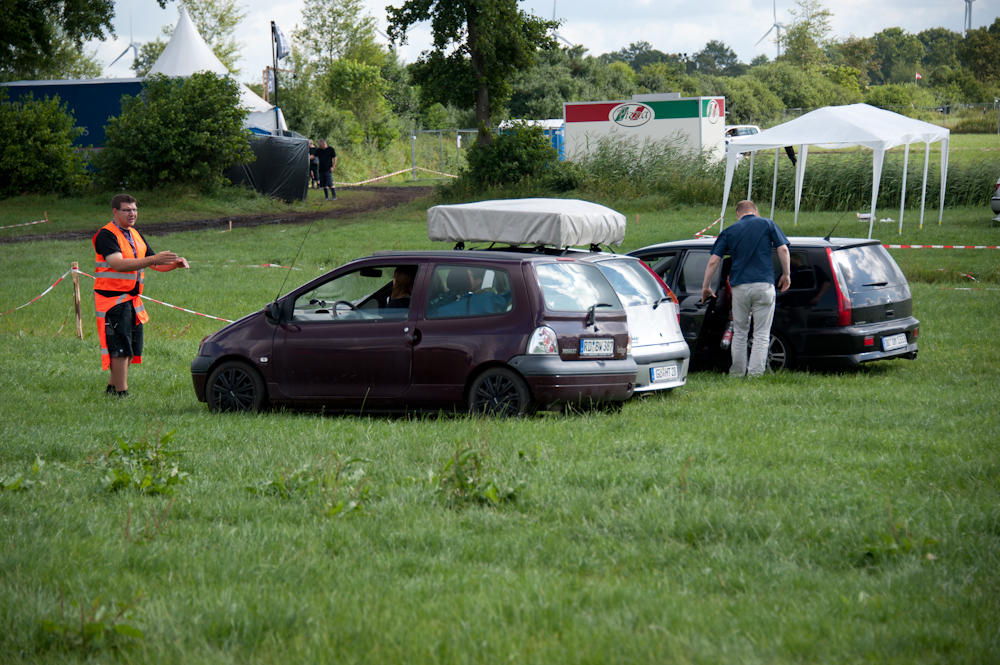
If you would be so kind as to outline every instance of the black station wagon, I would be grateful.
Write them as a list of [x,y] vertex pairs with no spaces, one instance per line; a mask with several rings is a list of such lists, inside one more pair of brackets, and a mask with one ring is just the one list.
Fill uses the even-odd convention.
[[[914,318],[911,292],[904,274],[878,240],[838,238],[790,237],[789,242],[791,265],[791,287],[784,293],[778,292],[771,332],[768,365],[773,371],[799,365],[821,367],[847,367],[871,361],[895,358],[916,359],[918,349],[919,321]],[[680,302],[681,328],[692,353],[692,363],[709,364],[725,368],[731,363],[730,351],[720,344],[731,317],[731,300],[725,286],[731,264],[730,256],[725,257],[711,285],[719,297],[702,302],[702,284],[714,239],[706,238],[663,243],[630,252],[647,263],[675,293]],[[775,276],[782,273],[774,252]]]

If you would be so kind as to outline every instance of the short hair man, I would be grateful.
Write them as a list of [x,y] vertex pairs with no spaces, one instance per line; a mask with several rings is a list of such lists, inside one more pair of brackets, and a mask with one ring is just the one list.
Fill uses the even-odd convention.
[[[738,203],[736,209],[737,223],[723,230],[713,245],[712,254],[705,272],[702,295],[705,301],[715,295],[711,288],[711,282],[724,256],[728,254],[733,258],[728,280],[732,289],[733,337],[731,346],[732,362],[730,372],[732,376],[759,376],[764,373],[775,306],[774,267],[771,248],[776,248],[783,272],[777,283],[782,293],[790,287],[790,258],[787,238],[772,220],[760,217],[753,201],[745,200]],[[748,365],[747,346],[751,316],[754,328],[753,345]]]
[[149,318],[141,302],[145,268],[150,267],[160,272],[189,267],[187,260],[169,251],[154,253],[144,238],[134,227],[137,220],[137,204],[135,198],[126,194],[118,194],[112,200],[112,221],[100,229],[92,239],[96,257],[96,267],[94,291],[97,316],[98,335],[102,354],[102,369],[112,371],[106,392],[123,397],[128,395],[128,365],[142,363],[143,325]]
[[336,167],[337,161],[337,156],[334,148],[328,145],[326,139],[319,139],[317,148],[315,155],[318,161],[318,169],[319,185],[324,189],[325,201],[337,200],[337,196],[333,181],[333,173]]

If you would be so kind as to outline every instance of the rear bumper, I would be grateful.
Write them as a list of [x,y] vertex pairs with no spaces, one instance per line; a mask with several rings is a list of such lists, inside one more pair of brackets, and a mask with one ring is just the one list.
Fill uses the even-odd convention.
[[[866,325],[813,329],[803,332],[795,341],[798,358],[801,363],[814,366],[851,367],[863,363],[898,358],[915,359],[918,351],[918,343],[913,333],[919,328],[919,321],[912,317],[898,320]],[[907,345],[887,352],[882,349],[882,339],[897,334],[906,334]],[[873,343],[867,347],[864,342],[866,337],[873,337]]]
[[991,199],[991,208],[994,213],[1000,214],[1000,197],[996,197]]
[[555,356],[524,356],[513,357],[508,364],[525,378],[535,399],[542,404],[556,404],[582,402],[624,401],[634,394],[637,366],[631,357],[621,360],[595,360],[565,361]]
[[[685,385],[689,367],[690,350],[686,342],[679,341],[670,343],[638,347],[633,347],[633,358],[637,365],[635,392],[642,392],[669,389]],[[667,367],[674,365],[677,369],[676,378],[664,381],[651,382],[651,369],[658,367]]]

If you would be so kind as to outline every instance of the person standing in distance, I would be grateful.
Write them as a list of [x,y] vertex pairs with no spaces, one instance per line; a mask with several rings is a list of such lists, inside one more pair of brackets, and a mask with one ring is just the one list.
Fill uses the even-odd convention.
[[[703,281],[703,301],[715,296],[710,284],[724,256],[728,253],[732,259],[729,281],[732,290],[733,336],[731,347],[732,361],[730,375],[740,377],[745,375],[758,376],[764,374],[769,344],[770,331],[775,308],[774,264],[772,258],[772,248],[776,248],[782,270],[778,283],[781,293],[790,287],[790,257],[787,238],[772,220],[760,217],[756,205],[749,199],[738,203],[736,209],[737,223],[723,230],[714,243]],[[753,345],[748,365],[747,346],[751,316],[754,328]]]
[[130,364],[142,363],[143,325],[149,318],[140,299],[143,288],[145,268],[150,267],[160,272],[168,272],[177,268],[190,268],[186,259],[168,251],[154,253],[140,233],[134,228],[137,218],[137,204],[134,197],[120,193],[112,199],[112,221],[100,229],[92,239],[96,257],[96,267],[94,291],[98,333],[102,356],[102,369],[112,371],[106,393],[124,397],[128,395],[128,369]]
[[337,161],[337,156],[335,151],[332,147],[328,145],[326,139],[319,139],[317,149],[315,155],[318,160],[319,184],[324,189],[325,201],[337,200],[337,196],[333,181],[333,173],[335,169]]

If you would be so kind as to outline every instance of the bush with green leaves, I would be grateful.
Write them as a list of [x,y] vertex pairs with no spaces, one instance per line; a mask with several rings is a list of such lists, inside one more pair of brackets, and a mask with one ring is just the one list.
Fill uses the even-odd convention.
[[501,130],[490,145],[477,143],[468,151],[468,168],[463,170],[455,186],[459,189],[479,190],[516,184],[528,179],[542,178],[558,168],[558,154],[541,127],[515,122],[511,126]]
[[228,77],[221,77],[209,72],[199,72],[183,79],[156,75],[146,80],[141,95],[134,97],[123,97],[121,115],[110,120],[106,128],[107,144],[95,160],[100,183],[110,189],[153,189],[166,184],[191,184],[206,188],[227,184],[223,171],[233,164],[248,163],[254,159],[249,143],[250,132],[243,124],[249,112],[240,106],[240,84]]
[[130,489],[145,495],[172,495],[176,486],[187,481],[189,473],[181,469],[179,461],[184,451],[168,450],[175,430],[162,436],[157,434],[149,435],[134,443],[128,443],[119,437],[116,443],[100,460],[98,465],[106,470],[101,480],[101,488],[111,492]]
[[24,193],[68,193],[84,185],[88,180],[84,157],[73,148],[72,142],[83,131],[77,127],[73,116],[65,104],[61,104],[58,96],[51,99],[36,100],[30,93],[16,102],[6,101],[7,92],[0,87],[0,199]]

